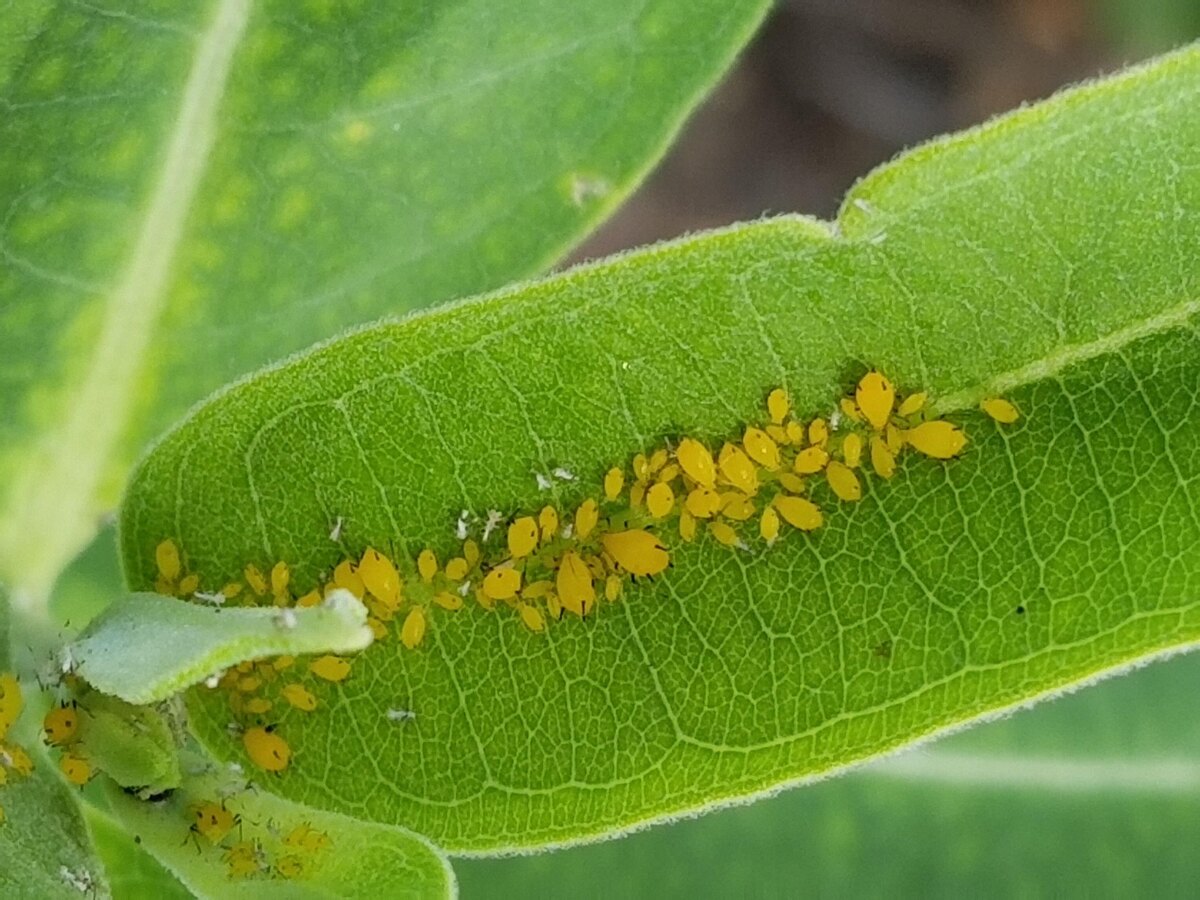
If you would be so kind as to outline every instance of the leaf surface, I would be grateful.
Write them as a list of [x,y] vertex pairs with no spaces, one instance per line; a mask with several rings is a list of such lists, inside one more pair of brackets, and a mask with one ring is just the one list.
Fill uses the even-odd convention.
[[[423,547],[451,554],[458,511],[536,512],[549,497],[565,511],[600,491],[605,471],[682,434],[717,443],[762,420],[767,391],[784,384],[802,415],[827,414],[868,366],[883,370],[905,391],[924,390],[970,437],[962,457],[945,463],[907,455],[892,482],[866,476],[862,502],[841,504],[822,484],[811,489],[827,520],[818,531],[732,551],[706,536],[691,544],[668,539],[675,568],[583,622],[570,618],[534,635],[516,617],[475,608],[435,616],[418,652],[378,641],[317,716],[283,719],[297,754],[278,791],[298,801],[410,827],[455,852],[483,852],[580,839],[818,777],[907,743],[1198,639],[1200,338],[1195,327],[1200,221],[1200,52],[1191,48],[913,152],[859,182],[833,226],[793,216],[698,236],[342,338],[222,393],[165,439],[138,470],[122,511],[122,554],[134,590],[153,580],[155,543],[176,535],[202,581],[220,583],[246,565],[288,561],[302,587],[369,546],[389,547],[409,565]],[[192,696],[199,732],[219,756],[233,756],[220,699]],[[1000,426],[974,407],[999,392],[1025,413],[1015,425]],[[536,477],[561,466],[575,475],[543,492]],[[329,757],[378,760],[369,770],[326,766]],[[417,718],[395,724],[386,713],[401,704]]]
[[91,538],[98,515],[114,503],[132,459],[148,439],[204,394],[260,364],[378,315],[494,287],[544,268],[625,197],[748,36],[768,6],[766,0],[654,0],[575,4],[530,0],[498,6],[478,0],[397,4],[296,4],[288,0],[224,0],[183,5],[162,1],[97,5],[56,2],[21,3],[0,25],[0,427],[0,574],[19,586],[18,602],[37,607],[64,564]]

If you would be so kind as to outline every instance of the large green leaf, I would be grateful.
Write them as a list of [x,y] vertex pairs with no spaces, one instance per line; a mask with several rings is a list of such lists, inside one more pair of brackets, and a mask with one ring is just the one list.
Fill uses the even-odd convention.
[[[1200,52],[1193,48],[916,151],[861,181],[833,227],[797,217],[761,222],[678,242],[341,339],[224,392],[163,441],[137,472],[122,512],[123,561],[135,590],[153,581],[155,543],[174,535],[206,584],[236,576],[246,562],[289,561],[301,586],[367,545],[392,546],[408,561],[424,546],[450,553],[457,510],[536,510],[545,500],[533,476],[566,465],[580,477],[554,490],[563,509],[598,491],[605,469],[680,433],[718,441],[759,420],[766,391],[784,383],[803,414],[823,413],[867,365],[879,366],[907,389],[926,388],[972,437],[967,453],[949,464],[908,458],[893,483],[871,479],[861,504],[838,504],[819,486],[828,523],[815,533],[733,553],[710,539],[672,546],[675,569],[594,617],[530,635],[513,615],[439,612],[419,653],[377,641],[321,714],[282,722],[297,755],[277,788],[295,800],[408,826],[459,852],[485,852],[586,837],[802,781],[1197,639],[1200,525],[1194,512],[1200,482],[1196,247],[1200,231]],[[195,726],[218,755],[236,756],[219,699],[193,696]],[[1007,392],[1027,416],[1007,431],[971,409],[993,391]],[[418,719],[393,728],[387,710],[406,701]],[[334,516],[346,518],[338,544],[328,538]],[[372,760],[372,766],[330,765],[329,760]]]
[[115,499],[132,458],[147,439],[204,394],[253,367],[380,314],[493,287],[545,267],[628,193],[762,17],[767,0],[633,0],[587,4],[532,0],[498,6],[481,0],[392,4],[227,0],[183,4],[160,1],[95,5],[58,2],[24,2],[0,20],[0,410],[0,572],[17,585],[22,605],[39,606],[58,572],[92,535],[98,513]]

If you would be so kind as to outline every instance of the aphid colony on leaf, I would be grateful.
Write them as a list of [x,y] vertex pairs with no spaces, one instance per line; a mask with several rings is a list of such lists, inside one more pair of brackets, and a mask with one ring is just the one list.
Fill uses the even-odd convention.
[[[628,581],[659,576],[671,565],[672,534],[689,543],[707,536],[723,547],[742,549],[759,539],[770,547],[791,531],[810,532],[822,526],[825,514],[820,501],[859,502],[868,472],[885,481],[895,477],[901,455],[909,448],[934,459],[952,459],[964,449],[967,438],[958,426],[933,416],[925,392],[901,397],[888,377],[872,369],[840,401],[831,418],[798,419],[785,389],[773,389],[766,398],[767,421],[746,426],[739,437],[714,447],[691,435],[633,458],[628,466],[614,466],[603,476],[601,492],[565,509],[551,504],[507,518],[490,509],[478,541],[471,534],[469,513],[459,514],[454,530],[456,550],[443,560],[432,547],[421,550],[414,559],[391,557],[376,546],[337,563],[318,586],[299,595],[286,562],[276,562],[266,570],[248,562],[239,579],[216,590],[223,602],[294,607],[318,605],[334,588],[346,589],[364,602],[377,643],[393,638],[410,651],[422,646],[441,615],[461,610],[467,598],[487,612],[510,611],[527,630],[538,633],[565,617],[590,618],[603,603],[617,603]],[[324,686],[351,678],[351,661],[327,654],[301,665],[292,656],[241,663],[215,681],[227,693],[249,760],[269,773],[287,770],[293,754],[278,726],[285,717],[318,711]],[[201,579],[187,570],[179,547],[169,538],[154,549],[159,592],[210,603],[211,593],[197,593]],[[982,409],[999,423],[1015,422],[1018,411],[1006,400],[988,399]]]
[[[7,732],[23,711],[24,703],[19,681],[12,673],[0,672],[0,790],[8,785],[10,781],[28,777],[33,771],[32,760],[23,748],[16,744],[7,742]],[[0,826],[5,822],[4,806],[0,805]]]
[[186,808],[190,823],[185,842],[190,840],[199,854],[215,854],[230,879],[265,878],[294,879],[303,877],[319,855],[331,847],[333,843],[329,835],[306,822],[282,827],[274,821],[261,822],[244,820],[242,815],[230,809],[224,799],[219,801],[209,799],[192,803]]

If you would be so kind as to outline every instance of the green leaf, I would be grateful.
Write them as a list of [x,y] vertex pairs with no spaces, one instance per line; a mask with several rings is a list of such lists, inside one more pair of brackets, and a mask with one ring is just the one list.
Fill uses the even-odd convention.
[[[277,789],[294,800],[410,827],[455,852],[483,852],[580,839],[798,783],[1198,640],[1200,440],[1197,246],[1200,239],[1200,50],[1192,48],[915,151],[859,182],[834,226],[788,217],[699,236],[339,339],[222,393],[163,440],[136,473],[122,511],[122,558],[134,589],[153,581],[155,543],[173,535],[205,585],[237,576],[245,563],[290,562],[299,590],[366,546],[393,547],[408,576],[420,548],[452,554],[458,510],[536,511],[550,496],[563,511],[598,493],[605,470],[684,434],[716,443],[761,420],[765,394],[782,383],[802,416],[825,413],[869,365],[881,368],[906,390],[926,390],[971,438],[963,457],[947,463],[907,455],[891,483],[868,475],[861,503],[838,503],[821,483],[811,492],[827,513],[822,529],[733,552],[705,535],[692,545],[667,536],[675,568],[583,622],[572,618],[532,635],[509,610],[432,611],[429,637],[416,653],[380,640],[356,662],[355,676],[327,692],[319,715],[283,714],[279,726],[296,753]],[[223,697],[192,694],[193,725],[218,756],[240,758]],[[1026,415],[1014,426],[1000,426],[972,408],[995,391],[1007,394]],[[578,476],[543,494],[534,477],[560,465]],[[378,759],[378,767],[329,766],[329,759]],[[415,721],[388,720],[397,703],[416,713]],[[335,517],[346,520],[336,543],[328,536]]]
[[583,898],[638,895],[671,898],[738,895],[750,883],[758,896],[895,897],[918,892],[925,897],[1104,896],[1180,896],[1200,877],[1200,862],[1188,841],[1200,819],[1200,721],[1193,715],[1200,658],[1191,656],[1152,666],[1014,717],[985,725],[800,791],[608,842],[549,854],[501,859],[455,861],[462,897],[500,900],[551,895]]
[[194,896],[118,824],[107,814],[90,805],[86,810],[87,820],[98,851],[102,857],[108,872],[113,895],[117,900],[153,897],[157,900],[191,900]]
[[[450,865],[425,840],[401,828],[357,822],[347,817],[305,808],[244,785],[231,784],[230,779],[210,774],[189,779],[182,788],[161,802],[142,802],[121,791],[108,791],[113,813],[128,832],[142,836],[142,845],[201,898],[239,896],[295,898],[451,898],[458,892]],[[211,835],[191,828],[197,820],[197,808],[210,802],[239,818],[227,834]],[[253,849],[253,872],[230,876],[230,852],[237,854],[237,844]],[[302,834],[317,833],[323,846],[298,846],[287,841],[299,828]],[[288,864],[300,867],[294,875]]]
[[105,610],[76,641],[68,644],[64,652],[77,673],[96,689],[134,704],[147,704],[170,697],[220,671],[244,661],[277,655],[358,651],[371,644],[372,634],[366,623],[366,608],[348,592],[334,592],[322,605],[292,610],[239,608],[223,609],[183,603],[154,594],[135,594],[121,598]]
[[0,450],[0,575],[19,586],[22,607],[40,608],[58,571],[88,542],[99,513],[115,501],[131,460],[146,440],[206,393],[255,366],[378,315],[500,285],[548,266],[630,192],[769,7],[766,0],[633,0],[588,4],[527,0],[500,8],[483,0],[394,4],[296,4],[288,0],[219,0],[210,4],[138,3],[136,13],[68,3],[24,3],[0,25]]

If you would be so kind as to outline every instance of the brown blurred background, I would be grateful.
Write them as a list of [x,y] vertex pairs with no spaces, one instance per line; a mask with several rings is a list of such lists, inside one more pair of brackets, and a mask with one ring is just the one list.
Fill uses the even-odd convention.
[[575,262],[691,231],[774,213],[801,212],[828,218],[836,213],[841,196],[857,178],[903,149],[934,135],[963,128],[1063,87],[1191,40],[1200,34],[1200,0],[784,0],[721,86],[695,115],[666,159],[628,203],[571,257]]

